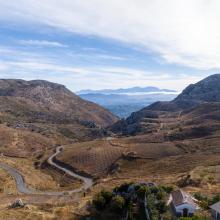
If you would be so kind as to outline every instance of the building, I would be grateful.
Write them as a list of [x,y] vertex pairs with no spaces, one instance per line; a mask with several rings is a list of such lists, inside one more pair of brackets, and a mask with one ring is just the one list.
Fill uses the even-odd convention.
[[211,206],[210,207],[212,216],[214,220],[220,220],[220,201],[216,203]]
[[193,215],[198,208],[197,204],[195,203],[195,199],[189,194],[181,190],[177,190],[177,191],[172,192],[170,196],[169,203],[173,209],[176,215],[176,216],[180,217],[181,216],[187,217],[188,216],[193,216]]

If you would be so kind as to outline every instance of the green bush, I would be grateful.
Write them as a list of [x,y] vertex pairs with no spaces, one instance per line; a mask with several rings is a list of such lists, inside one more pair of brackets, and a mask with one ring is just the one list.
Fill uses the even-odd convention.
[[159,201],[156,203],[156,207],[160,214],[163,213],[165,213],[167,211],[167,207],[165,202],[163,201]]
[[220,202],[220,194],[218,194],[211,198],[209,198],[205,196],[198,192],[194,194],[195,199],[197,199],[198,200],[201,207],[201,208],[205,209],[209,209],[209,206],[218,202],[219,200]]
[[172,186],[161,186],[162,189],[168,194],[170,194],[174,189],[174,187]]
[[125,201],[123,197],[122,196],[118,196],[118,195],[114,197],[113,197],[111,201],[111,205],[112,209],[116,212],[122,212],[124,208],[125,204]]
[[112,192],[106,190],[102,190],[101,193],[101,195],[105,200],[107,204],[110,203],[110,202],[112,198]]
[[202,201],[206,200],[207,202],[208,198],[207,197],[203,195],[199,192],[198,192],[194,193],[195,200],[196,198],[198,201]]
[[164,191],[163,190],[159,190],[156,195],[156,199],[159,200],[160,200],[164,199],[166,195]]
[[137,194],[139,198],[144,199],[144,196],[150,194],[150,191],[148,187],[144,186],[139,186],[141,187],[137,190]]
[[132,183],[125,183],[123,184],[117,188],[117,191],[120,192],[127,192],[128,189],[131,184]]
[[159,218],[159,214],[158,210],[154,208],[155,209],[151,209],[150,212],[151,220],[158,220]]
[[101,210],[105,207],[106,203],[105,199],[100,193],[96,195],[92,202],[93,204],[97,210]]
[[220,201],[220,194],[218,194],[213,197],[214,198],[209,199],[209,205],[212,205]]
[[159,189],[158,187],[154,186],[152,187],[150,187],[150,189],[151,193],[156,194],[158,193]]

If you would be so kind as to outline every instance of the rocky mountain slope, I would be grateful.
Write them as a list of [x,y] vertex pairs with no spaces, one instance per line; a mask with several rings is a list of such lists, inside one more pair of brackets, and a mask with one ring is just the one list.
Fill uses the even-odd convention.
[[[210,76],[195,84],[189,86],[178,96],[173,101],[167,102],[157,102],[137,112],[132,113],[127,119],[118,121],[114,125],[110,127],[110,130],[117,134],[134,135],[138,134],[143,133],[153,132],[161,129],[164,125],[164,121],[173,121],[173,123],[178,122],[179,119],[184,118],[187,120],[191,120],[191,124],[195,122],[197,126],[203,124],[202,118],[205,117],[214,120],[219,120],[217,111],[220,109],[220,74],[216,74]],[[183,127],[186,121],[182,121],[182,125]]]
[[[45,81],[37,80],[33,81],[13,80],[0,80],[1,111],[11,110],[15,114],[19,110],[26,114],[30,119],[29,115],[33,116],[37,120],[41,120],[42,117],[48,117],[48,121],[54,118],[54,120],[78,120],[92,122],[100,126],[104,127],[111,124],[117,120],[115,116],[100,106],[90,102],[83,100],[61,85]],[[13,106],[17,105],[18,109],[9,109],[10,105]]]
[[[14,135],[19,137],[14,147],[19,146],[26,149],[27,141],[24,137],[28,136],[30,140],[33,135],[38,136],[38,140],[45,141],[47,142],[40,145],[48,145],[48,141],[52,143],[50,144],[66,142],[95,138],[103,135],[104,130],[100,129],[108,126],[117,121],[117,117],[99,105],[84,100],[71,92],[62,85],[40,80],[28,81],[11,79],[7,80],[0,80],[0,133],[7,127],[14,137]],[[12,147],[16,138],[12,138],[12,142],[10,142],[8,138],[8,143],[4,143],[3,148]],[[37,145],[30,141],[28,141],[29,145],[33,144],[35,146],[29,146],[29,150]]]
[[[120,181],[125,182],[143,179],[158,183],[167,183],[176,185],[179,187],[197,187],[199,190],[211,193],[219,192],[220,180],[218,174],[218,168],[220,164],[220,106],[219,95],[220,75],[214,75],[186,88],[177,98],[170,102],[158,102],[135,113],[126,119],[117,122],[108,128],[115,134],[113,138],[104,139],[101,141],[96,140],[92,142],[77,143],[66,147],[64,151],[59,155],[58,159],[78,170],[100,178],[104,176],[108,175],[107,186]],[[102,187],[104,181],[100,181]]]

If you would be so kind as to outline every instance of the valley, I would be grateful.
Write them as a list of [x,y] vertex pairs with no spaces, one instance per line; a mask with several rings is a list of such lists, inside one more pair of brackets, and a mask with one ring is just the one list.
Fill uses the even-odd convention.
[[[220,179],[219,175],[220,157],[220,97],[220,75],[216,74],[186,88],[177,98],[169,102],[157,102],[134,113],[125,119],[119,119],[107,110],[95,104],[82,100],[60,85],[42,81],[0,81],[0,156],[0,219],[23,219],[27,214],[30,220],[35,212],[37,219],[79,219],[89,214],[89,209],[93,196],[101,189],[111,189],[125,183],[142,181],[168,185],[186,190],[191,193],[200,192],[208,196],[212,196],[220,192]],[[7,217],[8,204],[12,202],[20,197],[29,207],[28,209],[13,209]],[[18,178],[22,179],[20,184],[29,188],[18,188]],[[15,182],[12,177],[17,178],[17,187]]]

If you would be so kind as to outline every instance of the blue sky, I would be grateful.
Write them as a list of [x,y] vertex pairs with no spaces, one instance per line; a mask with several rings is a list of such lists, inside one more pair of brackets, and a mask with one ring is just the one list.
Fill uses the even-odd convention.
[[210,74],[219,72],[220,64],[220,40],[219,21],[220,3],[215,0],[211,1],[201,0],[182,0],[178,1],[167,0],[166,4],[161,0],[113,0],[109,1],[97,0],[84,1],[72,0],[46,0],[42,1],[26,0],[7,1],[0,0],[0,78],[43,79],[63,84],[73,91],[84,89],[125,88],[135,86],[153,86],[181,90],[190,83],[194,83]]

